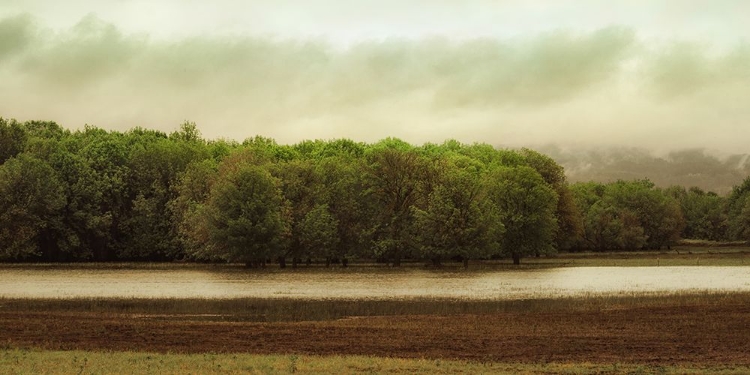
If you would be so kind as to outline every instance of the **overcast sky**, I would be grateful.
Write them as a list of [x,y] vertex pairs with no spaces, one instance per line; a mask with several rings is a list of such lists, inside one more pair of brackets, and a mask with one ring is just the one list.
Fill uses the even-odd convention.
[[206,138],[242,139],[259,134],[290,144],[304,139],[350,138],[370,142],[392,135],[414,143],[439,142],[447,138],[509,146],[531,146],[553,143],[566,147],[619,145],[641,147],[657,151],[696,147],[728,152],[746,152],[750,131],[750,1],[693,0],[653,1],[627,0],[363,1],[119,0],[0,0],[0,117],[53,120],[72,130],[89,124],[108,129],[126,130],[138,126],[170,131],[186,120],[195,121]]

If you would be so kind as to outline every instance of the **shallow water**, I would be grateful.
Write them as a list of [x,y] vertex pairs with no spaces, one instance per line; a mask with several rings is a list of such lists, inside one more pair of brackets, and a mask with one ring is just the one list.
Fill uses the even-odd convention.
[[578,267],[524,270],[473,271],[465,272],[412,269],[361,269],[269,272],[265,271],[219,268],[113,269],[44,267],[30,266],[0,268],[0,297],[13,298],[74,298],[78,297],[121,298],[227,298],[250,297],[273,298],[404,298],[420,297],[480,299],[511,299],[614,294],[667,293],[694,291],[750,291],[750,267]]

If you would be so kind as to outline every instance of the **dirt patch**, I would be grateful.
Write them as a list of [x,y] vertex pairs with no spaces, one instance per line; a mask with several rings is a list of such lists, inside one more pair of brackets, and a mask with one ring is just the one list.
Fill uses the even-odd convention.
[[455,358],[485,361],[540,362],[622,362],[676,364],[750,364],[750,301],[740,304],[641,307],[602,311],[571,311],[445,315],[366,316],[330,321],[265,323],[217,321],[207,316],[181,316],[175,319],[144,319],[143,315],[52,311],[38,312],[0,312],[0,343],[13,347],[36,347],[50,349],[115,350],[194,353],[201,352],[293,353],[322,355],[342,354],[419,358]]

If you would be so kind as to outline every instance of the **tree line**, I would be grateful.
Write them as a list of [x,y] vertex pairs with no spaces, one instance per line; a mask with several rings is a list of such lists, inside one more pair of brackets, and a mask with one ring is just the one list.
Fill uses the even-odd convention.
[[53,122],[31,121],[23,123],[0,118],[0,259],[11,261],[162,261],[175,260],[237,262],[260,267],[271,261],[281,264],[318,261],[347,263],[351,259],[377,259],[397,266],[405,259],[420,259],[438,265],[449,259],[462,260],[466,266],[470,259],[511,258],[518,264],[523,257],[547,255],[559,251],[663,248],[682,237],[712,240],[750,239],[750,178],[725,197],[695,188],[659,188],[647,180],[567,184],[563,168],[552,159],[532,150],[498,149],[486,144],[463,144],[453,140],[415,146],[393,137],[371,144],[342,139],[328,141],[310,140],[291,145],[278,145],[272,138],[254,137],[241,142],[203,139],[194,123],[186,123],[170,134],[138,127],[125,132],[107,131],[91,126],[72,132]]

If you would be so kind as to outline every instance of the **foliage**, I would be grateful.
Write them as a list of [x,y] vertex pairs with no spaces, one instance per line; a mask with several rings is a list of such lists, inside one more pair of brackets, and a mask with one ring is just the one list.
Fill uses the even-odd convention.
[[394,265],[398,266],[402,258],[409,255],[410,251],[414,249],[414,237],[412,232],[414,216],[413,207],[420,204],[424,195],[422,190],[429,176],[424,160],[420,156],[411,146],[400,140],[389,138],[374,145],[366,155],[368,165],[365,170],[370,196],[378,203],[374,214],[376,218],[375,225],[373,229],[374,234],[375,256],[391,259]]
[[25,147],[27,139],[27,136],[25,128],[15,120],[7,120],[0,117],[0,165],[8,159],[17,155],[23,151]]
[[505,231],[500,242],[500,249],[502,254],[512,256],[515,264],[519,263],[521,257],[535,255],[548,254],[554,251],[552,243],[557,226],[555,215],[555,210],[557,206],[557,195],[552,187],[545,182],[537,171],[527,166],[505,167],[494,170],[489,177],[489,194],[499,213],[500,220]]
[[441,163],[438,182],[427,197],[424,208],[415,207],[415,235],[420,247],[420,255],[424,258],[430,259],[438,266],[442,258],[461,257],[467,266],[469,258],[482,258],[491,255],[491,249],[496,247],[503,228],[496,211],[491,204],[483,187],[482,175],[476,171],[469,168],[461,168],[464,157],[454,155],[454,159]]
[[679,202],[661,189],[656,188],[649,180],[636,180],[634,181],[619,181],[605,185],[592,183],[574,185],[573,189],[578,205],[584,214],[583,218],[584,230],[580,247],[598,250],[619,249],[633,250],[643,248],[658,249],[670,245],[678,240],[685,224]]
[[567,184],[564,169],[551,158],[538,152],[525,148],[520,151],[526,164],[534,168],[551,187],[555,190],[557,197],[556,219],[559,227],[555,230],[555,238],[554,242],[557,249],[569,249],[574,246],[577,239],[581,234],[583,229],[582,217],[580,212],[574,201],[572,193]]
[[672,186],[665,191],[678,201],[685,220],[685,227],[682,234],[682,238],[696,239],[700,239],[712,241],[722,241],[728,239],[728,233],[729,219],[726,210],[726,198],[711,192],[704,192],[701,188],[693,187],[687,189],[677,186]]
[[730,239],[747,241],[750,242],[750,177],[748,177],[740,185],[735,187],[727,198],[728,230],[728,235]]
[[303,257],[310,257],[311,253],[302,244],[304,222],[313,208],[320,204],[324,204],[321,199],[320,194],[322,189],[319,176],[312,161],[297,159],[272,164],[272,173],[279,179],[284,200],[290,207],[289,216],[290,238],[285,244],[285,250],[281,257],[291,256],[295,261]]
[[364,250],[369,248],[374,217],[372,214],[376,208],[373,200],[366,193],[366,186],[362,174],[362,159],[347,152],[345,154],[323,158],[316,165],[322,188],[319,202],[326,202],[329,211],[337,224],[336,243],[335,250],[329,254],[332,258],[369,257],[370,253]]
[[261,166],[244,165],[234,172],[219,179],[213,186],[208,200],[201,213],[205,217],[208,234],[207,242],[217,256],[228,261],[264,264],[265,260],[279,255],[288,230],[286,207],[279,186],[280,182]]
[[306,213],[300,224],[299,242],[303,253],[310,257],[314,255],[324,255],[328,260],[336,256],[336,248],[338,241],[338,222],[330,213],[327,205],[319,204]]
[[532,150],[499,149],[487,144],[463,144],[455,140],[414,146],[394,137],[370,144],[348,140],[306,140],[294,145],[281,145],[272,139],[255,135],[241,143],[224,140],[204,140],[196,124],[187,121],[171,134],[137,127],[126,132],[108,131],[89,125],[72,132],[50,121],[19,122],[0,118],[0,256],[9,260],[59,261],[167,260],[236,261],[259,263],[291,257],[295,266],[302,259],[348,260],[354,258],[375,259],[399,265],[402,259],[431,261],[437,265],[444,259],[481,259],[485,258],[539,256],[563,250],[657,249],[672,245],[679,238],[750,241],[750,177],[726,198],[697,188],[658,188],[649,180],[567,184],[563,168],[547,156]]
[[0,166],[0,258],[23,259],[41,255],[45,245],[49,245],[52,240],[50,232],[52,227],[56,226],[60,219],[60,211],[65,205],[64,192],[55,176],[54,170],[45,162],[26,154],[22,154],[10,159]]

